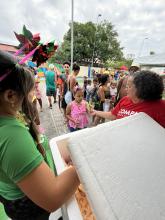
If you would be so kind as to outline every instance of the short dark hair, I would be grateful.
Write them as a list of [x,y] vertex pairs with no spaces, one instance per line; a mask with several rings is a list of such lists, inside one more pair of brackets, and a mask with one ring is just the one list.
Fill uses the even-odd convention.
[[74,63],[73,66],[73,71],[79,71],[80,70],[80,66],[78,64]]
[[66,64],[70,66],[70,62],[68,61],[66,61],[62,64],[65,65]]
[[98,82],[98,78],[96,77],[94,77],[93,80],[93,82]]
[[91,79],[88,79],[87,82],[89,84],[93,83],[92,82]]
[[143,71],[139,71],[133,74],[135,75],[131,76],[133,77],[133,82],[136,88],[137,92],[136,94],[138,98],[145,100],[158,100],[162,98],[163,90],[164,90],[163,79],[157,73],[150,71],[145,70]]
[[103,85],[108,81],[109,75],[107,74],[102,74],[99,81],[100,81],[101,85]]

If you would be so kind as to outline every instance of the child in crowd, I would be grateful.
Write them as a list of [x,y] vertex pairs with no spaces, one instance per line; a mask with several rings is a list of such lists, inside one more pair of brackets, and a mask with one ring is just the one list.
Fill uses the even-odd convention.
[[91,79],[87,80],[86,94],[86,101],[89,102],[90,95],[93,87],[92,84],[91,80],[89,80]]
[[97,93],[98,91],[98,80],[99,79],[95,78],[93,80],[93,87],[90,93],[89,102],[90,106],[91,104],[95,110],[99,110],[98,109],[99,102]]
[[[96,110],[98,110],[100,105],[100,104],[97,92],[98,92],[98,87],[99,89],[98,84],[98,80],[96,76],[93,80],[93,87],[90,93],[89,101],[89,105],[91,109],[92,108]],[[92,123],[94,122],[95,116],[92,116]]]
[[111,98],[110,103],[111,101],[111,107],[109,108],[112,108],[114,104],[116,98],[117,92],[117,82],[116,81],[112,81],[110,85],[110,90]]
[[88,123],[88,118],[87,114],[88,112],[87,103],[84,99],[83,101],[83,90],[80,88],[78,88],[75,90],[74,97],[76,99],[69,104],[68,105],[66,111],[66,116],[69,121],[69,127],[71,132],[82,129],[87,127]]

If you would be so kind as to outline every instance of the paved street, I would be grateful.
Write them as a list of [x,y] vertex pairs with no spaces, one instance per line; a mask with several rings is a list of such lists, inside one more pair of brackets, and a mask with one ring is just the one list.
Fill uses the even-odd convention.
[[[53,104],[53,108],[51,109],[49,109],[48,101],[45,93],[45,83],[43,80],[40,84],[40,88],[42,93],[43,109],[43,112],[40,112],[41,127],[43,127],[45,131],[45,133],[49,139],[49,140],[52,138],[69,132],[67,127],[65,123],[64,124],[64,119],[63,115],[62,110],[63,109],[59,110],[58,103]],[[53,101],[53,98],[52,99]]]
[[[45,131],[45,133],[49,140],[54,137],[64,134],[69,132],[67,127],[65,123],[64,124],[64,119],[62,111],[62,109],[60,110],[58,106],[58,102],[54,104],[52,109],[49,109],[48,101],[46,95],[45,83],[43,80],[40,84],[40,89],[42,93],[43,108],[43,112],[40,112],[40,115],[41,127],[43,127]],[[53,213],[49,218],[49,220],[57,220],[61,216],[61,212],[59,209],[58,212]],[[65,215],[65,209],[63,209],[63,218]],[[65,217],[64,219],[66,219]],[[52,99],[53,101],[53,98]]]

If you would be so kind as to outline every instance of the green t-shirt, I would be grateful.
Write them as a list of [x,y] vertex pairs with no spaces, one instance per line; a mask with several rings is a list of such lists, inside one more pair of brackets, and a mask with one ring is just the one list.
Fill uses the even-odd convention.
[[[27,128],[21,123],[16,119],[8,117],[0,117],[0,195],[9,200],[13,200],[21,198],[24,196],[24,193],[20,190],[16,184],[18,182],[30,173],[34,169],[41,164],[44,159],[40,152],[39,152],[33,139]],[[45,136],[42,136],[40,141],[46,152],[46,156],[45,160],[50,167],[54,170],[54,165],[49,146],[48,141]]]
[[56,89],[55,80],[55,73],[52,71],[46,71],[45,73],[46,85],[46,89],[49,90],[55,90]]

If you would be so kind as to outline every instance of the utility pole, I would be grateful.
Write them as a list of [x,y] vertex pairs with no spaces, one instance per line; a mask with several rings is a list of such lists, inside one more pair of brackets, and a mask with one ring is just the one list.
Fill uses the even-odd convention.
[[74,0],[70,0],[72,1],[71,8],[71,70],[72,72],[73,64],[73,46],[74,38],[73,33],[74,19]]
[[96,29],[94,37],[94,44],[93,48],[92,61],[92,66],[93,68],[94,59],[95,51],[96,41],[96,37],[97,31],[98,21],[99,17],[103,16],[100,14],[98,14],[97,18]]

